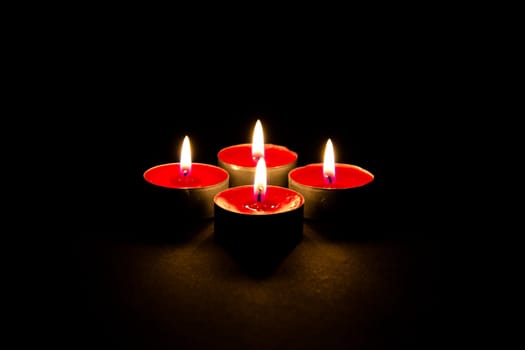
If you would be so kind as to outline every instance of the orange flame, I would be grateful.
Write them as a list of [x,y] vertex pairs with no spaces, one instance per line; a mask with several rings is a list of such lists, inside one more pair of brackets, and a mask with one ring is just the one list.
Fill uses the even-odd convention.
[[257,120],[254,130],[252,140],[252,157],[257,160],[257,159],[265,157],[264,156],[264,139],[262,127],[260,120]]
[[180,166],[180,172],[182,176],[188,176],[191,172],[192,163],[191,158],[191,150],[190,146],[189,137],[185,136],[183,141],[181,153]]
[[324,154],[323,170],[323,174],[326,179],[330,184],[334,182],[335,180],[335,160],[333,147],[331,139],[328,139],[325,149]]

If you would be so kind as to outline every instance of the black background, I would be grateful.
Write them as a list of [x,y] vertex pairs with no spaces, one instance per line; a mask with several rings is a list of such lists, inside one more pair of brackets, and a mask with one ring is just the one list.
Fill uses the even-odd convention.
[[[276,41],[255,41],[261,45],[244,45],[250,36],[230,47],[218,38],[186,41],[184,34],[168,42],[139,32],[123,34],[118,30],[92,38],[89,30],[72,35],[61,55],[51,55],[51,65],[42,64],[33,89],[47,90],[45,96],[34,103],[46,116],[28,125],[27,139],[46,140],[30,151],[40,154],[27,183],[47,183],[38,187],[37,221],[49,229],[31,242],[30,274],[24,280],[32,306],[20,321],[39,342],[72,348],[100,346],[150,348],[317,348],[439,348],[445,336],[441,321],[440,231],[441,213],[435,210],[437,149],[436,136],[448,95],[439,85],[443,68],[425,34],[415,35],[409,31],[377,31],[370,27],[365,37],[323,36],[314,41],[289,37]],[[298,165],[321,161],[326,139],[332,138],[337,162],[356,164],[376,175],[359,217],[349,216],[334,224],[305,223],[305,240],[264,277],[248,274],[213,242],[213,222],[201,223],[181,234],[175,225],[184,219],[175,215],[166,222],[155,222],[158,209],[169,203],[151,203],[146,198],[147,187],[141,175],[152,165],[177,161],[183,136],[189,135],[195,162],[216,164],[216,154],[222,147],[250,141],[255,121],[261,119],[266,142],[287,146],[299,154]],[[185,270],[176,279],[167,279],[175,272],[162,265],[147,265],[169,251],[187,258],[172,265]],[[297,291],[294,286],[319,292],[320,299]],[[351,269],[338,265],[336,256],[346,256]],[[350,275],[359,276],[360,288],[345,278]],[[239,293],[248,299],[237,304]]]

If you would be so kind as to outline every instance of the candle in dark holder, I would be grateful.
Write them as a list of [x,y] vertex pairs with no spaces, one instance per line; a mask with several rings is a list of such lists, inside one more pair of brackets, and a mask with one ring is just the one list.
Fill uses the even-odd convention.
[[184,136],[181,153],[180,162],[161,164],[150,168],[144,172],[143,176],[148,185],[148,189],[155,192],[158,196],[152,196],[151,200],[158,200],[158,203],[147,203],[154,207],[165,206],[159,210],[169,215],[187,218],[200,218],[205,219],[214,217],[214,208],[213,199],[216,194],[228,187],[229,175],[225,170],[217,166],[201,163],[192,163],[189,136]]
[[254,130],[251,144],[247,143],[235,145],[223,148],[218,153],[218,165],[228,171],[230,175],[230,186],[252,185],[258,158],[265,158],[267,175],[267,184],[272,185],[287,187],[288,183],[288,172],[296,166],[298,157],[297,153],[283,146],[271,144],[265,144],[261,121],[257,120]]
[[220,192],[214,197],[215,215],[215,237],[219,241],[254,250],[270,248],[273,246],[295,242],[302,237],[303,228],[302,224],[303,216],[304,197],[299,193],[289,188],[267,184],[265,159],[260,157],[257,163],[256,170],[252,185],[244,185],[229,188]]
[[323,163],[316,163],[296,168],[290,171],[288,177],[289,187],[303,195],[305,200],[304,217],[307,219],[317,219],[356,216],[355,210],[359,207],[369,185],[374,179],[374,175],[367,170],[355,165],[350,164],[336,163],[331,139],[328,139],[325,149]]

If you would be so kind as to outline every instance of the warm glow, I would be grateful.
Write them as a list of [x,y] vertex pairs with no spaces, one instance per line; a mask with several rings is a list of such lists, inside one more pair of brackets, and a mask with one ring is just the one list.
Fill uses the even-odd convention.
[[264,158],[259,158],[256,168],[255,173],[254,185],[253,190],[255,200],[259,202],[263,202],[266,194],[267,187],[267,183],[266,164]]
[[326,179],[329,183],[333,183],[335,180],[335,161],[333,147],[331,140],[332,139],[328,139],[325,149],[324,154],[323,170],[323,174]]
[[190,144],[188,136],[185,136],[183,141],[181,153],[180,164],[180,171],[182,176],[188,176],[191,172],[191,151]]
[[254,159],[258,159],[264,157],[264,140],[262,126],[260,120],[257,120],[254,130],[253,134],[252,145],[252,156]]

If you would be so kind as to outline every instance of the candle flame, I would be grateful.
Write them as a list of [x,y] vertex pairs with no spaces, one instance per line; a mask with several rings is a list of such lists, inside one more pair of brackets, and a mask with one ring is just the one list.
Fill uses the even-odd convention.
[[257,120],[255,126],[253,134],[252,143],[252,157],[256,160],[260,158],[264,157],[264,140],[262,126],[260,120]]
[[254,199],[258,202],[263,202],[266,194],[267,185],[266,163],[264,158],[259,158],[256,167],[255,174],[253,191],[254,195]]
[[330,184],[334,182],[335,180],[335,160],[333,147],[331,139],[328,139],[325,149],[324,154],[323,171],[323,175]]
[[191,150],[190,146],[189,137],[185,136],[183,141],[181,153],[180,164],[180,172],[182,176],[188,176],[191,172],[192,163],[191,158]]

